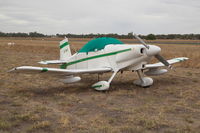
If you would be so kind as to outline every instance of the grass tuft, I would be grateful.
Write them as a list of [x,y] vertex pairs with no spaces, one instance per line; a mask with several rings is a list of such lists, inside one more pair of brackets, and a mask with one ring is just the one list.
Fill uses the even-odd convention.
[[3,120],[0,119],[0,132],[2,130],[6,130],[10,128],[11,128],[12,125],[7,121]]
[[28,130],[28,132],[31,132],[36,131],[40,129],[46,130],[50,130],[51,123],[48,121],[39,121],[41,122],[36,122],[32,125],[34,126],[31,126]]

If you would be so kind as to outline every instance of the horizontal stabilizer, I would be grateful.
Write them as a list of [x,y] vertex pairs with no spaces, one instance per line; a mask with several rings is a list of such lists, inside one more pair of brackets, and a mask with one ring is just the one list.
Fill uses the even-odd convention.
[[46,61],[41,61],[37,63],[41,64],[45,64],[43,65],[52,64],[61,64],[66,63],[66,61],[60,60],[48,60]]

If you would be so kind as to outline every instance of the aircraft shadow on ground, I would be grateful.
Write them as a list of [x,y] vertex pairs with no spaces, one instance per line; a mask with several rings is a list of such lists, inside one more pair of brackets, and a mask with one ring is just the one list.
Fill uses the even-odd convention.
[[[20,90],[20,93],[28,94],[29,93],[33,94],[36,96],[50,96],[61,93],[69,94],[73,94],[91,92],[97,92],[90,86],[94,83],[98,81],[95,79],[91,79],[85,78],[87,79],[84,79],[80,82],[72,84],[58,84],[58,86],[50,87],[52,86],[42,87],[31,87],[27,89]],[[155,77],[154,78],[154,82],[153,86],[146,88],[144,88],[134,85],[132,80],[123,81],[115,80],[111,83],[111,86],[108,92],[120,90],[133,90],[144,91],[144,89],[158,89],[161,87],[172,85],[175,85],[182,84],[182,82],[187,82],[187,78],[181,77],[183,78],[177,77],[168,77],[168,76],[163,78]]]

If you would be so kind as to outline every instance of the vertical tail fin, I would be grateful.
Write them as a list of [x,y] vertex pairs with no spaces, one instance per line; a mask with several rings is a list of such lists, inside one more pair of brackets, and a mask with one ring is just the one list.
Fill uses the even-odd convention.
[[68,42],[68,38],[65,38],[65,39],[61,41],[59,46],[60,48],[60,60],[65,60],[69,58],[70,56],[71,58],[71,50]]

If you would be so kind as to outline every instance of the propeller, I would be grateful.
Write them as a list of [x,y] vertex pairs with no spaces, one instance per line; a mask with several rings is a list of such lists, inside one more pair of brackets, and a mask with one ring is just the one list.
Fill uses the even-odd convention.
[[[157,60],[158,60],[166,66],[170,68],[172,68],[168,61],[163,57],[159,54],[155,54],[157,55],[154,55]],[[140,37],[136,34],[134,34],[135,38],[139,40],[149,51],[150,49],[150,48]]]
[[136,34],[134,34],[135,38],[139,40],[148,50],[149,48],[149,46]]
[[158,55],[155,55],[156,60],[157,59],[166,66],[170,68],[171,68],[171,66],[168,62],[168,61],[164,59],[165,58],[160,55],[160,54],[156,54]]

